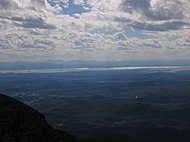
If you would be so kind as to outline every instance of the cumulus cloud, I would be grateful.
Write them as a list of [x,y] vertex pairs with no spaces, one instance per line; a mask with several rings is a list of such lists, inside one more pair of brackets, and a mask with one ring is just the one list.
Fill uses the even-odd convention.
[[[132,20],[125,17],[123,17],[122,21],[124,21],[131,20],[132,22],[128,24],[134,28],[145,30],[162,31],[173,30],[177,29],[182,28],[186,25],[190,26],[189,25],[189,14],[186,14],[190,12],[188,4],[188,1],[170,0],[164,0],[166,1],[160,0],[122,0],[121,6],[120,7],[121,11],[128,13],[129,15],[133,15],[133,16],[135,20]],[[121,18],[120,21],[121,23]]]
[[184,18],[183,9],[184,11],[183,3],[177,0],[164,0],[166,1],[160,0],[123,0],[121,6],[121,8],[122,10],[131,14],[135,12],[136,12],[141,16],[145,16],[150,19],[155,20],[166,20],[177,19],[179,20]]
[[31,8],[35,9],[40,8],[46,8],[47,6],[47,1],[45,0],[1,0],[0,3],[0,8],[3,9],[10,8],[14,9],[23,8]]
[[[144,59],[159,58],[159,56],[169,58],[174,55],[178,55],[179,58],[190,58],[187,56],[181,56],[184,50],[186,54],[190,53],[189,46],[189,42],[188,38],[190,37],[189,27],[190,11],[189,0],[116,0],[0,0],[0,52],[1,58],[7,59],[8,57],[18,59],[18,56],[24,59],[36,57],[40,59],[45,58],[50,58],[55,57],[67,60],[77,59],[92,60],[114,60],[137,59]],[[149,56],[146,54],[152,54]]]
[[19,5],[18,1],[14,0],[7,0],[9,1],[5,0],[1,0],[0,3],[0,7],[1,9],[12,8],[18,8],[19,6]]
[[42,19],[47,15],[45,15],[48,9],[49,10],[50,10],[46,0],[2,0],[1,2],[0,0],[0,5],[1,9],[0,12],[0,16],[1,20],[3,18],[11,20],[22,21],[30,21],[34,20],[38,22],[40,21],[41,23]]

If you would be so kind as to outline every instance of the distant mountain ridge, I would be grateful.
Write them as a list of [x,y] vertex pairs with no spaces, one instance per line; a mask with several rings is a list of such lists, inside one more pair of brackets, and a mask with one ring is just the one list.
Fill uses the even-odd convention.
[[44,116],[42,114],[28,106],[10,97],[5,96],[0,94],[0,142],[77,142],[76,138],[66,132],[64,132],[60,130],[56,130],[49,125],[46,121]]
[[149,61],[144,60],[134,61],[136,60],[122,61],[70,61],[48,60],[50,61],[32,62],[25,62],[21,61],[11,62],[0,62],[0,70],[23,70],[42,69],[46,69],[65,68],[97,68],[106,67],[104,68],[111,67],[123,67],[146,66],[190,66],[190,61],[188,60],[147,60]]

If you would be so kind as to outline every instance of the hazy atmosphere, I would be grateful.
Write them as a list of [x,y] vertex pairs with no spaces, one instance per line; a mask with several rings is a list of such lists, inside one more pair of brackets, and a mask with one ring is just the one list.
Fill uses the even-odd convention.
[[190,0],[0,0],[0,142],[190,142],[190,43]]
[[101,61],[120,60],[156,60],[165,59],[169,60],[184,59],[189,59],[190,49],[189,50],[190,42],[190,26],[189,22],[190,16],[190,7],[189,0],[0,0],[0,61],[40,61],[52,59],[55,60],[97,60]]

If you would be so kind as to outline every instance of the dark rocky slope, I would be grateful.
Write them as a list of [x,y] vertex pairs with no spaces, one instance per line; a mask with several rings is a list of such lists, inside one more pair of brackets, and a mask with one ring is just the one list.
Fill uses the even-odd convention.
[[75,137],[65,132],[58,130],[53,129],[50,125],[48,125],[46,121],[44,116],[42,114],[28,106],[14,99],[0,94],[0,142],[76,142]]

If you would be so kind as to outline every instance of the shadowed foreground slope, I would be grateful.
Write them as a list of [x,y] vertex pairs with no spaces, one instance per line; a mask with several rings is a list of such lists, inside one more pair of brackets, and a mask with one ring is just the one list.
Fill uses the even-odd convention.
[[0,142],[76,142],[75,137],[72,136],[65,132],[58,130],[53,129],[52,127],[48,125],[45,119],[45,118],[42,114],[28,106],[14,99],[0,94]]
[[[12,98],[0,94],[0,142],[77,142],[75,137],[67,133],[60,130],[55,130],[49,125],[47,123],[44,116],[42,114],[28,106]],[[172,128],[155,128],[145,129],[138,127],[134,128],[128,128],[128,130],[120,128],[117,129],[115,128],[107,130],[106,129],[97,131],[84,137],[79,135],[78,136],[82,142],[171,142],[190,142],[190,129],[183,130]]]

